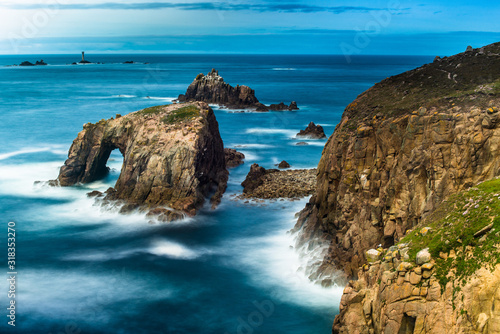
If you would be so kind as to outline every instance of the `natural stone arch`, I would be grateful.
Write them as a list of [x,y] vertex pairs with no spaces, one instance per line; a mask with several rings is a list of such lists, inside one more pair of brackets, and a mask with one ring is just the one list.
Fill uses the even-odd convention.
[[112,151],[117,148],[124,158],[120,176],[113,190],[108,192],[106,199],[119,199],[130,203],[149,207],[166,206],[194,215],[203,204],[205,197],[213,192],[212,201],[214,206],[218,204],[226,187],[228,174],[225,164],[225,158],[222,140],[219,133],[217,121],[211,108],[205,103],[186,104],[152,107],[116,119],[102,120],[95,124],[87,123],[72,144],[65,165],[61,168],[58,180],[61,186],[68,186],[80,183],[88,183],[103,177],[108,171],[106,164]]

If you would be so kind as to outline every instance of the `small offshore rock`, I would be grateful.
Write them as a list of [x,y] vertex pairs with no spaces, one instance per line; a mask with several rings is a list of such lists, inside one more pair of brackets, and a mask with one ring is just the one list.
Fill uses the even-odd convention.
[[291,167],[289,163],[284,160],[282,161],[278,164],[278,168],[282,169],[286,169]]
[[326,136],[324,132],[323,127],[319,125],[315,125],[314,122],[310,122],[306,129],[301,131],[295,136],[300,137],[305,137],[313,139],[321,139],[326,138]]

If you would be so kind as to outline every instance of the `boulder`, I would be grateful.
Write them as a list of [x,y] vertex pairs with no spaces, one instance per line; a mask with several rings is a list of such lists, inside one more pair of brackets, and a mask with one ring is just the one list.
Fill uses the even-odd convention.
[[282,169],[286,169],[291,167],[289,163],[284,160],[282,161],[278,164],[278,168]]
[[381,259],[380,258],[381,253],[377,250],[373,249],[369,249],[371,250],[366,251],[366,257],[368,262],[375,262]]
[[431,255],[428,248],[425,248],[417,253],[416,258],[416,263],[419,265],[425,264],[431,260]]
[[255,163],[251,165],[250,170],[245,179],[241,184],[244,188],[243,192],[246,193],[253,191],[255,189],[263,183],[263,181],[261,177],[265,175],[267,173],[266,169],[262,167]]
[[282,102],[278,104],[271,104],[268,108],[269,110],[274,111],[296,110],[298,110],[299,109],[295,101],[292,101],[290,105],[287,105]]
[[203,204],[206,196],[212,193],[211,201],[213,207],[217,206],[226,188],[228,175],[225,162],[225,155],[215,116],[211,108],[206,103],[193,103],[152,107],[114,119],[102,120],[95,124],[87,123],[74,141],[69,151],[68,158],[60,171],[58,179],[61,186],[70,186],[80,183],[90,183],[103,177],[109,172],[106,163],[112,151],[118,149],[124,157],[122,171],[114,187],[107,190],[104,201],[118,200],[126,203],[122,211],[126,212],[141,207],[153,208],[166,206],[193,216]]
[[313,139],[321,139],[326,138],[326,136],[323,129],[321,125],[315,125],[314,122],[310,122],[306,129],[301,131],[295,136],[299,137],[303,137]]

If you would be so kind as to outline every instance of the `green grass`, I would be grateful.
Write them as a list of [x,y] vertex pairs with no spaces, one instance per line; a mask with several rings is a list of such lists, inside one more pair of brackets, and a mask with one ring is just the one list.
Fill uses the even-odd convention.
[[495,95],[500,94],[500,79],[498,79],[498,80],[494,82],[492,86],[493,90],[493,92]]
[[[500,179],[494,179],[483,183],[466,191],[455,194],[439,206],[437,210],[400,241],[410,244],[409,257],[414,261],[417,252],[425,248],[429,248],[430,253],[436,261],[436,275],[443,289],[449,280],[449,274],[453,272],[453,277],[459,279],[463,284],[475,271],[484,266],[492,270],[500,261],[500,255],[497,247],[500,243]],[[493,228],[484,238],[474,237],[474,234],[493,222]],[[442,259],[439,253],[448,253],[453,250],[456,254],[456,258]],[[425,226],[433,228],[425,237],[420,234],[420,229]]]
[[198,108],[193,105],[189,105],[172,111],[169,115],[165,116],[163,120],[166,123],[171,124],[176,123],[180,121],[190,119],[195,117],[200,116],[200,112]]
[[155,106],[144,109],[138,112],[138,114],[145,115],[152,115],[157,114],[163,112],[163,108],[167,106],[168,105],[162,105],[158,106]]

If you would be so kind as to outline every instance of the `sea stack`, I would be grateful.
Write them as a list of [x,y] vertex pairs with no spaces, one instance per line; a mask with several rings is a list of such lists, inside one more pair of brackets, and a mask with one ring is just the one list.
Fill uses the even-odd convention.
[[218,204],[226,188],[228,173],[226,169],[224,149],[217,122],[212,110],[206,103],[192,103],[152,107],[121,117],[117,115],[116,119],[102,120],[94,124],[88,123],[73,142],[67,159],[59,174],[58,181],[61,186],[68,186],[95,181],[107,174],[108,170],[106,163],[112,151],[117,148],[124,157],[121,173],[114,188],[107,192],[105,200],[116,200],[147,209],[153,209],[159,207],[167,207],[192,216],[204,204],[205,198],[210,195],[213,208]]
[[306,129],[304,130],[300,130],[300,132],[295,135],[299,138],[320,139],[326,138],[326,136],[324,132],[323,127],[319,125],[317,125],[313,122],[310,122]]
[[273,104],[269,107],[259,102],[255,95],[255,91],[249,87],[244,85],[234,87],[224,81],[216,69],[212,69],[206,76],[202,73],[197,75],[193,82],[189,85],[185,94],[180,94],[178,98],[178,102],[186,102],[201,101],[211,104],[215,104],[232,109],[251,109],[258,111],[265,112],[271,110],[298,110],[297,103],[293,101],[288,107],[284,103],[278,104]]

